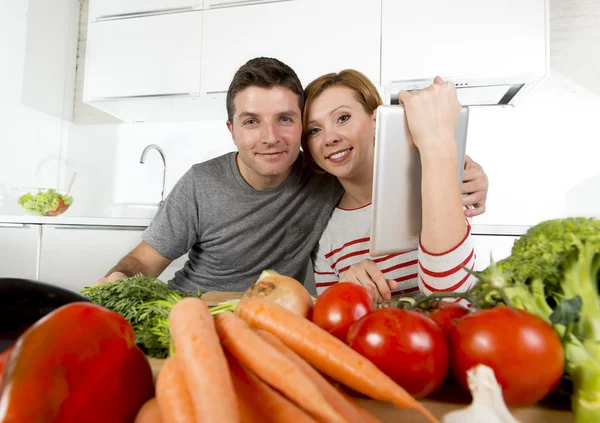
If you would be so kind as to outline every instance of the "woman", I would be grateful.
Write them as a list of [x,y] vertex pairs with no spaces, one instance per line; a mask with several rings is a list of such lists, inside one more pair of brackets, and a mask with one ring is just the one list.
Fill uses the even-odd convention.
[[353,70],[345,70],[337,74],[328,74],[318,78],[307,86],[305,94],[303,149],[307,159],[315,168],[335,175],[343,186],[345,192],[313,254],[317,294],[339,281],[350,281],[365,286],[375,300],[388,299],[393,295],[406,295],[420,291],[427,294],[437,291],[467,291],[475,280],[462,267],[474,268],[474,252],[470,236],[470,226],[465,217],[456,174],[457,160],[454,132],[460,109],[454,86],[437,77],[433,85],[419,92],[401,92],[399,97],[404,105],[408,124],[414,141],[419,150],[422,164],[422,230],[418,249],[410,252],[376,257],[369,257],[369,245],[374,157],[374,145],[376,110],[382,102],[375,86],[362,74]]

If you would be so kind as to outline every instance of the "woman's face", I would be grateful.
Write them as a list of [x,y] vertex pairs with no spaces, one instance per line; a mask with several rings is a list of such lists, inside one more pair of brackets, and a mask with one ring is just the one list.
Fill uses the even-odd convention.
[[325,171],[334,175],[340,179],[357,179],[368,172],[372,174],[374,145],[375,119],[375,112],[369,115],[355,98],[352,90],[342,86],[336,86],[327,89],[313,101],[309,108],[307,125],[308,143],[310,152],[316,163]]

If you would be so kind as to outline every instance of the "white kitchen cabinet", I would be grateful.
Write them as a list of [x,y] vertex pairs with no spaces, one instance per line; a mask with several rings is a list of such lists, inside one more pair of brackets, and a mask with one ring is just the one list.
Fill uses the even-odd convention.
[[88,28],[84,90],[84,101],[88,102],[121,97],[133,97],[198,94],[200,89],[201,49],[202,27],[202,11],[188,12],[91,23]]
[[202,8],[203,0],[90,0],[88,16],[90,22],[100,19],[109,19],[122,18],[127,16],[160,13],[170,13],[198,9]]
[[[39,270],[39,280],[77,291],[89,286],[97,279],[104,276],[123,257],[135,248],[142,240],[143,227],[96,226],[86,225],[43,225]],[[187,258],[187,254],[169,264],[159,277],[164,283],[174,276],[175,272],[182,268]]]
[[377,1],[347,0],[297,0],[291,1],[262,3],[236,7],[220,7],[213,9],[205,3],[202,54],[202,93],[226,92],[234,74],[247,60],[260,56],[277,58],[293,68],[304,85],[323,74],[349,68],[354,68],[364,73],[375,83],[379,82],[381,2]]
[[44,225],[42,233],[42,242],[40,260],[39,280],[77,291],[89,286],[97,279],[104,276],[120,259],[136,247],[141,241],[142,228],[69,225]]
[[496,262],[509,256],[513,245],[516,240],[519,239],[519,236],[505,235],[471,235],[473,240],[476,257],[475,264],[475,270],[482,270],[486,268],[490,265],[490,253],[494,261]]
[[40,245],[41,226],[16,223],[0,223],[0,277],[9,277],[31,279],[33,280],[37,279],[38,260],[38,253]]
[[546,0],[509,0],[498,2],[484,2],[477,0],[458,0],[454,1],[434,0],[406,1],[382,0],[382,29],[381,74],[382,84],[396,81],[429,78],[439,75],[443,77],[478,77],[509,76],[515,73],[545,73],[547,52],[546,35],[547,4]]

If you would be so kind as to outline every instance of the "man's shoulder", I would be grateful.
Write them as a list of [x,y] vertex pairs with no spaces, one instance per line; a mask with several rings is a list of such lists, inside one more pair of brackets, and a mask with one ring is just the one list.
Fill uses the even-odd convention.
[[235,155],[235,152],[229,152],[217,157],[208,160],[203,162],[197,163],[192,166],[189,171],[194,177],[212,175],[218,175],[220,170],[230,167],[230,164],[232,159],[232,155]]

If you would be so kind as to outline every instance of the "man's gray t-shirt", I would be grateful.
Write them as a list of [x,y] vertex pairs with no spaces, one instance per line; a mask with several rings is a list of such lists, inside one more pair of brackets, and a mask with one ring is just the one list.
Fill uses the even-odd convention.
[[282,184],[272,189],[256,190],[248,185],[239,172],[236,162],[236,151],[208,161],[194,165],[177,183],[143,235],[143,240],[169,259],[176,259],[189,251],[188,260],[169,282],[170,287],[183,291],[245,291],[258,277],[263,270],[272,269],[303,282],[310,256],[343,192],[342,188],[336,178],[329,174],[315,174],[306,164],[302,154],[297,159],[290,174]]

